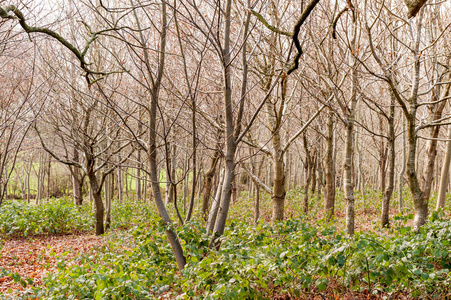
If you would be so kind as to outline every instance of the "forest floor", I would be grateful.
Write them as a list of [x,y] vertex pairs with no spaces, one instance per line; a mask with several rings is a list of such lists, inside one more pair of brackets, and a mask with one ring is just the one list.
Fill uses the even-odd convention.
[[[96,246],[100,246],[105,238],[89,234],[74,235],[48,236],[45,235],[28,238],[9,238],[2,241],[3,246],[0,251],[0,266],[14,273],[18,273],[21,277],[32,278],[34,287],[42,284],[42,280],[49,272],[56,271],[58,261],[62,258],[69,262],[79,255],[86,254],[95,250]],[[10,276],[4,276],[0,278],[0,294],[9,293],[14,290],[22,290],[23,288],[19,282],[15,282]]]
[[[21,277],[33,279],[33,285],[38,286],[42,284],[42,280],[48,273],[57,271],[57,264],[62,259],[68,262],[73,262],[76,257],[81,255],[95,252],[97,248],[105,244],[108,236],[100,237],[92,234],[82,233],[83,234],[71,235],[49,236],[45,235],[28,238],[9,238],[2,241],[3,246],[0,252],[0,266],[14,273],[18,273]],[[286,294],[277,294],[269,295],[271,299],[276,300],[301,299],[321,300],[326,299],[354,300],[373,299],[392,299],[403,300],[410,299],[407,295],[403,294],[392,295],[388,298],[383,295],[372,295],[367,291],[356,293],[357,292],[344,291],[336,296],[336,292],[329,294],[327,290],[320,294],[313,294],[299,298]],[[15,282],[10,276],[4,276],[0,278],[0,294],[12,294],[18,290],[23,290],[22,286],[19,282]],[[363,223],[361,228],[368,229],[373,228],[368,224]],[[368,222],[373,218],[367,218]],[[366,216],[373,215],[367,213]]]
[[[29,278],[33,280],[32,286],[39,286],[43,284],[42,280],[49,272],[58,272],[58,263],[65,262],[69,264],[74,264],[78,256],[95,254],[103,246],[107,245],[109,240],[123,240],[118,235],[110,234],[100,237],[87,232],[75,234],[65,235],[42,235],[30,237],[0,237],[0,295],[13,294],[17,291],[24,289],[20,283],[15,281],[13,277],[1,272],[2,267],[11,274],[17,273],[21,278]],[[294,299],[357,299],[413,299],[403,293],[387,295],[380,294],[374,295],[367,291],[357,293],[346,290],[340,290],[338,283],[331,281],[327,289],[321,293],[305,294],[299,298],[274,290],[272,295],[267,295],[271,299],[277,300]],[[356,232],[376,232],[383,235],[390,235],[393,231],[380,228],[380,210],[376,208],[362,208],[356,210],[355,223]],[[251,201],[243,200],[236,208],[236,213],[232,208],[231,217],[243,219],[252,225],[252,213],[243,217],[243,208],[237,209],[242,205],[251,205]],[[296,207],[295,203],[288,202],[286,209],[286,218],[295,218],[303,213]],[[338,227],[344,227],[345,219],[345,210],[337,205],[335,215]],[[324,216],[320,209],[309,214],[308,223],[318,223]],[[261,210],[262,221],[270,222],[270,206],[268,201],[267,205],[262,205]],[[399,209],[393,207],[390,211],[392,229],[399,225],[393,217],[399,213]],[[404,220],[404,226],[411,226],[412,220]],[[119,245],[125,249],[130,244],[120,242]],[[123,230],[117,230],[122,234],[129,235]],[[252,211],[251,207],[244,211]],[[449,218],[449,212],[444,218]]]
[[[57,267],[58,261],[62,258],[68,262],[72,262],[74,258],[83,254],[87,254],[95,252],[96,248],[105,244],[107,237],[101,237],[86,233],[75,235],[47,236],[44,235],[30,238],[10,238],[2,241],[3,247],[0,252],[0,266],[25,278],[33,278],[33,285],[38,286],[42,284],[42,280],[48,273],[57,271]],[[392,295],[388,298],[383,295],[372,295],[367,291],[356,293],[357,292],[343,291],[338,295],[335,293],[327,293],[329,289],[320,294],[313,294],[299,298],[286,294],[276,294],[270,295],[270,299],[277,300],[302,299],[320,300],[327,299],[344,300],[383,299],[390,299],[403,300],[410,299],[408,295],[402,294]],[[23,290],[22,286],[19,282],[15,282],[10,276],[4,276],[0,278],[0,294],[12,294],[18,290]],[[367,224],[362,224],[363,228],[372,228]]]
[[[57,263],[62,260],[71,263],[75,258],[84,254],[94,254],[97,248],[107,243],[109,236],[100,237],[87,233],[79,233],[81,234],[63,235],[44,235],[27,238],[20,237],[3,239],[1,242],[3,246],[0,250],[0,267],[5,268],[13,273],[17,273],[23,278],[33,278],[33,286],[38,286],[42,284],[42,280],[48,273],[57,271]],[[269,295],[271,299],[277,300],[296,299],[387,299],[382,295],[375,296],[365,291],[360,293],[344,291],[339,295],[333,294],[328,295],[327,290],[324,293],[307,295],[301,298],[296,298],[286,294],[277,294]],[[375,229],[379,217],[377,210],[365,210],[356,214],[356,231],[371,231]],[[23,290],[22,285],[18,282],[14,282],[13,278],[9,276],[0,277],[0,294],[11,294],[18,290]],[[390,299],[409,299],[407,295],[401,294],[396,295],[392,295],[388,298]],[[337,220],[344,221],[344,213],[339,211],[336,214]],[[392,214],[396,214],[396,209],[393,209]],[[321,219],[321,212],[316,216]]]

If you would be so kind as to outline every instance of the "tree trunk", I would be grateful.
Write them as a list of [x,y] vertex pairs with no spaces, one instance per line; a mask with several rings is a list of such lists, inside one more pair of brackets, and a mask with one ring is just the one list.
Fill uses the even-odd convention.
[[30,186],[30,175],[31,171],[29,168],[27,171],[26,177],[27,175],[26,180],[26,191],[27,189],[26,195],[27,199],[27,203],[30,204],[31,199]]
[[310,178],[311,187],[311,191],[310,189],[312,196],[313,196],[316,190],[316,185],[317,183],[316,179],[317,163],[317,149],[315,149],[311,157],[311,161],[310,166],[311,170],[310,173],[311,179]]
[[51,158],[50,154],[48,154],[47,169],[47,189],[46,193],[47,197],[47,200],[49,200],[51,196],[50,192],[51,182]]
[[273,179],[274,183],[272,191],[272,206],[273,204],[272,220],[273,222],[280,221],[284,220],[284,204],[286,192],[285,187],[285,172],[284,168],[283,155],[281,155],[280,151],[275,152],[273,162],[273,172],[274,176]]
[[136,199],[138,202],[141,201],[142,197],[141,192],[141,170],[142,166],[141,159],[141,151],[139,150],[137,150],[137,155],[136,182],[135,191],[136,189]]
[[[158,213],[164,224],[166,229],[166,234],[171,245],[179,271],[183,269],[186,264],[186,259],[183,253],[183,249],[176,233],[173,227],[171,219],[166,209],[160,190],[159,170],[157,160],[157,145],[156,136],[157,128],[156,124],[159,96],[159,91],[161,84],[165,59],[167,26],[167,18],[166,1],[161,1],[161,29],[159,32],[159,57],[157,73],[155,77],[151,72],[152,67],[149,59],[146,40],[141,30],[140,33],[140,42],[143,49],[143,57],[148,73],[148,79],[154,77],[152,86],[150,90],[149,117],[148,125],[149,143],[147,151],[147,155],[149,170],[149,179],[151,183],[153,197]],[[136,22],[140,28],[140,24],[139,19],[135,10],[133,10]]]
[[402,135],[403,141],[403,156],[402,167],[401,171],[399,175],[398,199],[399,205],[399,209],[402,214],[403,210],[403,192],[404,178],[404,174],[406,170],[406,142],[405,123],[403,119],[402,121],[402,125],[403,131]]
[[[149,126],[150,143],[148,153],[148,158],[150,181],[151,182],[153,198],[159,214],[166,227],[166,234],[173,250],[177,265],[179,270],[182,270],[186,264],[186,259],[183,253],[182,247],[175,231],[172,226],[172,221],[167,211],[160,191],[159,180],[159,170],[157,164],[156,149],[157,151],[156,142],[156,117],[158,97],[157,90],[154,90],[152,95],[151,104]],[[163,1],[162,7],[166,8],[166,7]]]
[[321,159],[321,155],[319,151],[318,150],[317,163],[317,184],[318,188],[317,191],[317,197],[319,201],[321,199],[323,184],[323,169]]
[[[350,107],[347,107],[345,128],[346,128],[345,152],[343,170],[343,182],[344,196],[346,204],[346,229],[350,237],[354,235],[355,200],[353,192],[354,187],[352,180],[353,159],[354,151],[354,142],[353,133],[355,117],[355,113],[357,102],[357,92],[358,70],[357,71],[358,62],[356,58],[353,58],[352,75]],[[357,27],[356,21],[353,22],[353,35],[351,43],[351,50],[356,51]]]
[[259,218],[260,214],[260,187],[257,183],[256,185],[255,192],[254,213],[254,225],[256,226],[258,223]]
[[87,162],[88,170],[87,174],[89,181],[90,186],[94,200],[95,209],[96,227],[95,225],[96,231],[96,235],[101,235],[105,233],[104,226],[104,207],[103,202],[101,196],[101,189],[98,182],[97,178],[93,170],[90,166],[92,166],[95,164],[87,157]]
[[[426,141],[428,146],[426,151],[427,155],[424,167],[424,171],[422,184],[422,188],[424,200],[427,207],[427,203],[428,204],[434,177],[434,171],[437,154],[438,137],[441,126],[436,126],[430,128],[430,140]],[[442,118],[442,114],[446,104],[446,101],[442,101],[441,103],[429,107],[431,116],[430,122],[436,122]],[[449,96],[451,85],[447,84],[442,96],[441,95],[441,100]],[[435,91],[432,98],[434,100],[438,100],[436,94],[439,92]],[[448,63],[451,61],[448,59]],[[449,79],[449,76],[446,77]]]
[[[78,206],[83,204],[82,203],[82,198],[80,192],[81,185],[80,182],[80,170],[77,166],[73,166],[73,171],[72,182],[73,190],[74,204]],[[79,161],[79,154],[78,149],[74,148],[73,156],[73,160],[78,163]]]
[[406,166],[407,176],[414,204],[415,210],[414,225],[417,229],[425,224],[428,212],[428,208],[423,195],[418,179],[416,169],[416,146],[417,138],[415,129],[416,113],[416,108],[411,108],[411,112],[407,118],[407,159]]
[[395,133],[394,126],[395,104],[395,100],[392,94],[391,101],[390,114],[388,119],[389,125],[389,137],[388,146],[389,150],[388,155],[388,186],[384,192],[383,197],[382,204],[382,208],[381,223],[382,227],[389,227],[389,217],[390,201],[394,188],[395,159]]
[[104,187],[105,193],[106,215],[105,213],[105,228],[106,230],[110,228],[111,220],[111,206],[112,200],[113,184],[112,180],[113,182],[112,174],[108,174],[105,183]]
[[213,183],[213,179],[219,159],[219,152],[217,149],[214,153],[211,163],[210,169],[205,173],[204,178],[203,194],[202,207],[202,215],[205,220],[207,220],[208,212],[209,201],[211,196],[211,191]]
[[223,235],[230,205],[232,184],[234,178],[236,145],[235,130],[233,112],[232,89],[232,77],[230,43],[231,19],[231,12],[232,0],[227,0],[225,5],[224,20],[225,20],[223,53],[222,57],[224,82],[224,101],[225,123],[226,152],[225,157],[225,175],[220,205],[220,209],[211,241],[210,247],[218,247],[217,236]]
[[224,175],[225,171],[224,170],[221,173],[219,181],[218,179],[218,184],[213,203],[212,204],[208,217],[207,221],[206,228],[207,233],[211,233],[214,228],[215,222],[216,224],[217,214],[219,209],[221,198],[222,188],[224,181]]
[[333,155],[334,141],[334,129],[333,112],[330,108],[327,122],[327,126],[326,147],[326,167],[325,178],[326,182],[325,193],[325,201],[324,205],[326,218],[329,219],[334,215],[335,193],[335,171]]
[[189,165],[188,152],[186,152],[185,155],[184,171],[185,175],[185,179],[183,183],[183,191],[182,195],[183,205],[183,212],[186,213],[186,200],[188,195],[189,183],[189,176],[190,178],[189,171]]
[[442,209],[442,211],[445,207],[446,193],[448,188],[449,182],[449,172],[451,157],[451,125],[448,125],[448,135],[447,148],[445,156],[443,163],[440,182],[439,191],[437,199],[436,210]]
[[[168,145],[169,149],[167,152],[166,173],[166,205],[173,203],[174,192],[173,189],[173,182],[175,179],[172,175],[172,170],[174,162],[173,159],[172,146],[176,146],[171,143],[172,144]],[[171,180],[168,179],[170,178]]]
[[343,182],[344,196],[346,203],[346,228],[349,235],[354,235],[354,223],[355,205],[355,201],[353,192],[352,175],[353,144],[353,120],[351,115],[347,120],[348,124],[346,126],[346,134],[345,153],[343,169]]
[[44,167],[44,156],[42,152],[40,152],[39,157],[39,163],[38,176],[37,191],[36,200],[36,204],[40,204],[41,201],[43,197],[44,185],[44,174],[45,176]]
[[308,207],[309,189],[311,178],[311,168],[312,170],[311,163],[311,157],[309,149],[309,146],[307,140],[305,132],[303,135],[303,144],[306,156],[304,166],[304,213],[306,214],[308,211]]
[[117,174],[118,181],[117,179],[118,197],[119,201],[122,205],[123,201],[123,189],[124,181],[123,172],[121,168],[120,167],[117,169],[118,175]]

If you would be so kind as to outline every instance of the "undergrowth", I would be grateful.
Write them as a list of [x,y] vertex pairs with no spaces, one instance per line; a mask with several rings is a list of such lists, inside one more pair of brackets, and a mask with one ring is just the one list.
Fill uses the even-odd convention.
[[443,299],[450,296],[451,272],[451,222],[438,218],[438,214],[434,214],[429,222],[416,233],[403,224],[411,217],[397,216],[396,225],[389,234],[371,233],[359,233],[351,238],[337,228],[336,222],[327,223],[323,221],[312,225],[302,219],[292,219],[273,225],[261,223],[254,228],[239,220],[230,221],[219,250],[208,249],[209,238],[200,222],[190,222],[177,228],[188,262],[182,273],[177,271],[172,252],[165,235],[165,228],[153,217],[150,222],[135,227],[128,232],[134,238],[124,243],[124,239],[111,239],[110,243],[92,254],[78,258],[73,265],[61,259],[58,273],[51,274],[43,280],[44,287],[29,288],[22,298],[68,299],[262,299],[280,294],[303,298],[313,295],[321,295],[326,298],[334,298],[345,291],[366,292],[389,296],[401,292],[424,299]]
[[81,211],[67,199],[63,199],[55,200],[55,199],[40,205],[29,205],[24,201],[6,201],[0,208],[0,234],[6,236],[20,236],[24,237],[28,236],[46,234],[66,234],[89,230],[93,228],[94,222],[93,216],[85,210]]
[[[38,235],[61,234],[68,234],[94,231],[95,220],[91,205],[89,202],[77,207],[70,198],[64,198],[60,199],[53,199],[39,205],[30,205],[23,201],[18,200],[6,201],[0,208],[0,235],[7,237],[25,237]],[[123,203],[115,203],[112,207],[111,216],[112,222],[109,227],[112,229],[128,229],[136,225],[147,221],[148,216],[154,212],[153,206],[143,202],[134,202],[128,201]]]
[[[113,230],[108,233],[108,242],[88,255],[81,256],[73,261],[68,261],[62,256],[57,264],[58,272],[48,274],[39,287],[30,286],[31,279],[3,270],[3,275],[9,276],[24,286],[25,290],[15,295],[2,295],[1,299],[225,299],[270,299],[279,295],[288,295],[293,298],[303,299],[316,296],[326,299],[333,299],[344,293],[357,293],[372,294],[394,299],[399,293],[420,299],[444,299],[451,296],[451,222],[440,213],[432,213],[428,223],[415,233],[410,226],[413,216],[409,211],[393,216],[390,229],[377,228],[348,237],[342,229],[341,220],[336,219],[329,222],[318,218],[319,210],[315,209],[303,217],[296,208],[302,201],[298,191],[288,193],[286,213],[289,219],[276,224],[265,222],[264,218],[270,209],[270,199],[263,194],[261,204],[262,218],[256,226],[252,226],[252,199],[246,201],[244,196],[231,209],[231,214],[219,250],[208,249],[210,237],[205,231],[200,215],[196,213],[196,221],[191,221],[182,226],[174,224],[182,243],[187,260],[186,268],[179,273],[165,233],[166,228],[159,220],[153,205],[141,202],[114,202],[111,227],[122,231]],[[0,210],[0,230],[3,235],[27,235],[43,233],[66,233],[75,229],[81,231],[92,230],[94,220],[89,203],[78,209],[68,200],[50,202],[39,206],[30,206],[20,202],[7,202]],[[322,200],[311,195],[312,208],[319,207]],[[343,203],[337,195],[337,216]],[[366,193],[367,200],[374,202],[371,198],[379,195]],[[370,209],[363,204],[361,210]]]

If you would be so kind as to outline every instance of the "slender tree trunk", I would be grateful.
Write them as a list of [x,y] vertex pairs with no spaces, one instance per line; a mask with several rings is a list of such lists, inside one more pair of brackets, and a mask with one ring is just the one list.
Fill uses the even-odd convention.
[[51,196],[50,192],[51,184],[51,158],[50,154],[48,154],[47,169],[47,193],[46,191],[47,196],[47,200],[49,200]]
[[137,150],[137,158],[136,177],[136,184],[135,188],[136,192],[136,199],[138,202],[141,201],[142,197],[141,186],[141,170],[142,166],[141,159],[141,151],[139,150]]
[[389,217],[390,201],[394,188],[395,159],[395,131],[394,126],[395,104],[395,100],[393,94],[391,98],[391,103],[389,119],[389,135],[388,146],[389,150],[388,155],[388,185],[383,195],[382,205],[382,209],[381,222],[382,227],[389,227]]
[[451,125],[448,125],[448,135],[447,148],[442,168],[441,175],[439,190],[436,207],[436,210],[442,209],[442,211],[445,207],[445,205],[446,193],[448,188],[449,182],[449,173],[451,157]]
[[311,168],[312,170],[311,163],[311,157],[309,149],[309,146],[307,140],[305,132],[303,135],[303,144],[306,156],[304,166],[304,213],[307,213],[309,205],[308,206],[309,194],[309,189],[311,178]]
[[[189,206],[187,215],[185,221],[189,221],[191,218],[194,207],[196,189],[197,175],[197,147],[196,124],[196,113],[195,115],[196,109],[196,99],[193,94],[192,95],[190,90],[192,106],[192,145],[193,149],[192,158],[192,163],[193,167],[192,172],[192,186]],[[187,82],[189,82],[188,78],[187,77]]]
[[111,204],[112,200],[113,184],[112,180],[113,182],[112,174],[108,174],[104,185],[105,195],[105,204],[106,208],[105,221],[105,228],[107,231],[110,227],[111,221]]
[[325,201],[324,205],[326,218],[329,219],[334,215],[335,193],[335,171],[333,155],[334,145],[334,129],[333,112],[330,108],[327,122],[326,151],[326,171],[325,178],[326,182],[325,195]]
[[124,183],[123,172],[121,168],[119,166],[117,170],[118,176],[117,174],[118,181],[117,179],[118,197],[119,201],[122,205],[123,201],[123,187]]
[[[155,204],[160,217],[164,223],[166,228],[166,233],[175,257],[178,268],[181,272],[186,263],[186,259],[183,253],[183,249],[176,233],[173,227],[171,219],[166,209],[160,189],[159,170],[157,160],[157,147],[156,134],[157,128],[156,124],[159,95],[159,91],[161,84],[165,59],[167,24],[167,19],[166,2],[162,1],[160,6],[161,8],[161,21],[160,40],[158,69],[155,78],[152,72],[152,67],[149,60],[146,41],[141,30],[139,31],[140,37],[140,42],[143,49],[143,59],[146,65],[149,81],[151,77],[153,84],[150,92],[149,119],[148,123],[149,143],[147,155],[149,168],[149,175],[152,188],[152,193]],[[139,19],[135,10],[133,10],[135,21],[140,29],[140,24]]]
[[411,111],[407,120],[407,159],[406,166],[407,176],[414,204],[415,210],[414,224],[416,228],[418,228],[425,224],[428,212],[428,208],[426,203],[424,200],[424,196],[422,191],[417,177],[416,166],[416,144],[417,140],[415,128],[416,114],[416,108],[411,108]]
[[349,235],[354,235],[354,223],[355,205],[355,201],[353,192],[352,175],[353,144],[353,120],[351,115],[347,120],[346,131],[345,156],[345,161],[343,167],[344,172],[343,177],[343,183],[344,195],[346,203],[346,228]]
[[44,183],[44,173],[45,175],[44,168],[44,156],[42,152],[40,152],[39,157],[39,163],[37,189],[36,204],[40,204],[41,201],[43,197]]
[[206,228],[207,233],[212,233],[214,226],[216,222],[218,212],[220,205],[222,191],[223,187],[225,171],[223,170],[222,170],[218,184],[213,203],[212,204],[208,217],[207,221]]
[[311,193],[313,197],[316,190],[316,188],[317,180],[316,182],[317,164],[317,153],[318,153],[317,149],[315,149],[311,157],[311,161],[310,165],[311,169],[310,173],[311,179],[310,178],[311,188]]
[[27,203],[30,204],[31,198],[30,185],[30,181],[31,169],[30,166],[27,170],[26,179],[26,191],[27,189],[26,195],[27,199]]
[[[173,156],[171,152],[172,148],[172,142],[169,146],[168,144],[169,151],[167,151],[166,174],[166,205],[173,203],[173,190],[172,181],[174,181],[174,179],[171,172],[172,172]],[[168,179],[171,178],[171,180]]]
[[[380,185],[382,193],[384,193],[386,188],[386,172],[387,152],[388,152],[384,141],[382,137],[381,140],[379,150],[379,159],[380,179]],[[384,126],[382,120],[382,116],[379,116],[379,120],[380,124],[379,126],[381,130],[385,127]]]
[[171,178],[172,180],[170,189],[169,194],[169,199],[166,201],[170,200],[174,202],[175,204],[176,190],[177,186],[176,185],[176,166],[175,162],[176,152],[176,144],[174,143],[172,144],[171,153]]
[[127,167],[123,173],[124,175],[124,179],[125,195],[127,198],[129,195],[129,186],[128,173],[128,169]]
[[403,146],[403,155],[402,168],[399,175],[399,188],[398,186],[399,193],[398,195],[399,209],[402,214],[404,208],[403,197],[404,176],[406,169],[406,142],[405,123],[403,118],[402,122],[403,134],[402,132]]
[[259,218],[260,214],[260,186],[257,184],[256,184],[254,206],[254,225],[256,226],[258,223]]
[[273,204],[272,221],[274,222],[278,221],[282,221],[284,217],[284,205],[286,192],[285,185],[285,171],[284,167],[283,156],[280,151],[275,151],[274,155],[273,166],[273,170],[274,178],[273,176],[274,183],[272,191],[272,206]]
[[317,197],[319,200],[321,199],[323,183],[323,169],[321,161],[321,155],[319,151],[318,150],[317,165],[317,187],[318,185],[317,193]]
[[143,197],[144,203],[147,203],[148,193],[148,184],[147,175],[148,174],[144,173],[143,178]]
[[183,192],[182,196],[183,202],[183,212],[186,213],[186,200],[188,195],[189,183],[189,176],[190,178],[189,171],[189,163],[188,154],[186,151],[185,156],[185,158],[184,171],[186,175],[185,179],[183,183]]
[[[434,177],[434,171],[437,154],[438,137],[441,126],[436,126],[430,128],[430,137],[431,139],[426,142],[428,146],[426,151],[427,155],[424,167],[424,173],[422,179],[422,187],[424,199],[427,205],[431,193],[432,185]],[[446,101],[442,101],[437,107],[434,106],[430,107],[431,122],[436,122],[442,118],[442,114],[446,104]],[[447,84],[443,93],[441,100],[449,96],[451,85]],[[437,91],[435,91],[432,99],[437,100]],[[451,61],[448,58],[448,63]]]
[[440,127],[438,126],[432,129],[431,140],[428,140],[428,146],[426,150],[426,159],[424,167],[424,171],[422,179],[422,186],[424,201],[428,203],[432,187],[434,176],[434,171],[437,154],[437,140],[439,132]]
[[232,182],[232,195],[231,200],[233,205],[236,204],[237,200],[238,190],[238,185],[236,176],[234,176],[234,178]]
[[[363,197],[364,207],[366,207],[365,203],[366,203],[365,182],[365,175],[363,170],[363,166],[362,155],[359,144],[359,141],[360,133],[358,129],[355,134],[355,150],[358,156],[358,175],[357,180],[358,178],[358,184],[357,186]],[[361,110],[359,108],[358,110],[357,117],[360,122],[361,119],[360,114]]]
[[89,181],[90,186],[94,200],[95,210],[96,226],[95,224],[96,231],[96,235],[101,235],[105,233],[104,224],[104,207],[103,202],[101,196],[101,189],[98,182],[97,178],[92,168],[94,165],[93,161],[86,154],[87,158],[87,174]]
[[213,183],[213,179],[219,159],[219,152],[217,149],[214,153],[211,163],[210,168],[205,174],[204,177],[203,195],[202,206],[202,214],[205,220],[207,219],[208,210],[209,202],[211,195],[211,191]]
[[[82,200],[80,192],[80,170],[77,166],[73,166],[73,171],[72,182],[73,190],[74,204],[78,206],[82,204]],[[78,149],[74,148],[73,156],[73,160],[78,163],[79,161],[79,154]]]
[[[350,101],[350,107],[347,107],[345,128],[346,129],[345,152],[343,170],[343,182],[344,196],[346,204],[346,230],[350,236],[354,236],[355,200],[353,190],[354,188],[352,178],[353,161],[354,151],[354,132],[355,113],[357,102],[357,92],[358,70],[357,71],[358,62],[356,58],[353,59],[352,74],[352,85],[351,87],[352,93]],[[356,21],[353,24],[353,35],[351,43],[352,51],[356,51],[357,27]]]
[[[152,97],[151,103],[149,127],[150,143],[148,153],[149,172],[152,189],[153,198],[159,214],[166,226],[166,234],[171,245],[177,264],[179,270],[183,269],[186,263],[186,259],[183,253],[182,247],[175,231],[172,227],[172,221],[167,211],[160,191],[159,182],[159,170],[157,165],[156,148],[156,118],[158,95],[156,90],[154,90]],[[162,3],[162,7],[166,7],[163,1]],[[165,11],[163,15],[166,15]]]
[[225,166],[225,174],[221,197],[220,208],[214,230],[214,234],[209,247],[218,247],[217,236],[221,236],[224,232],[226,222],[230,204],[233,178],[234,179],[236,143],[235,130],[233,114],[232,87],[232,75],[230,46],[231,16],[231,12],[232,0],[227,0],[225,5],[224,20],[225,20],[223,53],[222,58],[223,62],[224,90],[225,132],[226,143]]

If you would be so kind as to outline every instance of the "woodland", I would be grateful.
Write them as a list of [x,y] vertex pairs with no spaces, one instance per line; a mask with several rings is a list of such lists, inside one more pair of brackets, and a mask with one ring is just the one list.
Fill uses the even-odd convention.
[[445,0],[102,0],[0,0],[0,299],[449,299],[451,295],[451,234],[449,180],[451,156],[451,4]]

